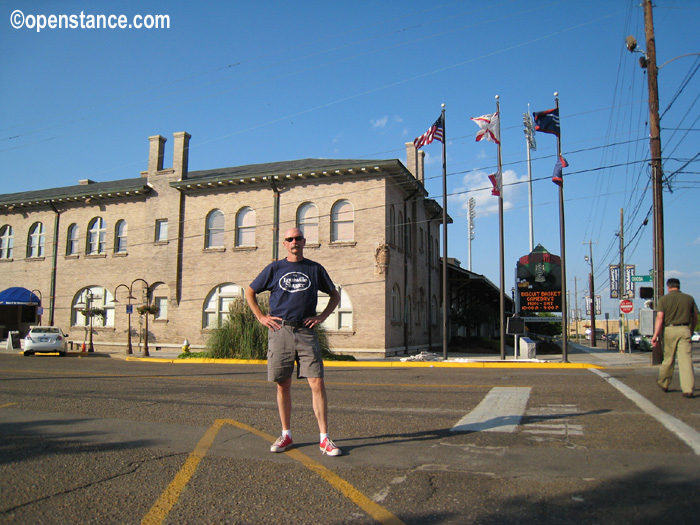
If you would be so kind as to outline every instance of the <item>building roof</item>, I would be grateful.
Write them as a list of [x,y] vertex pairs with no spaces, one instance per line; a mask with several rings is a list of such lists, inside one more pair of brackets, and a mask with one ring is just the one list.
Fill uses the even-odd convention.
[[416,179],[398,159],[380,160],[316,159],[308,158],[296,160],[266,163],[188,172],[186,179],[169,183],[171,186],[185,192],[209,189],[213,187],[269,184],[273,182],[287,182],[344,177],[351,178],[371,174],[389,174],[399,184],[405,186],[408,193],[418,192],[424,197],[428,195],[422,183]]
[[9,194],[0,195],[0,210],[10,211],[16,208],[23,208],[62,203],[71,203],[90,200],[120,198],[148,193],[151,189],[146,178],[137,178],[103,182],[86,181],[82,184],[71,186],[38,190]]

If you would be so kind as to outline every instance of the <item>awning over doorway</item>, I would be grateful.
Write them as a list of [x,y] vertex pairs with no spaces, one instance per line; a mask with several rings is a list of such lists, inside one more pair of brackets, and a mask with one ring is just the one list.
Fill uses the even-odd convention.
[[37,305],[41,304],[39,297],[28,289],[21,287],[11,287],[0,292],[0,305],[28,305],[32,304]]

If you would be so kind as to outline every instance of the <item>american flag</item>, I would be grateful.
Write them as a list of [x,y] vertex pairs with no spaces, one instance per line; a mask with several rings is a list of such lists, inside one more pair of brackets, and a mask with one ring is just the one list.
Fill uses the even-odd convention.
[[414,140],[414,145],[416,149],[420,149],[422,147],[431,143],[435,139],[444,143],[444,121],[442,113],[439,118],[435,122],[424,134]]

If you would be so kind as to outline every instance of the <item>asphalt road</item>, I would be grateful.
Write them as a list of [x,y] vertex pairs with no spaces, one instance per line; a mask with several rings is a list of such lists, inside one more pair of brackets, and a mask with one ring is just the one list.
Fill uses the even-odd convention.
[[268,445],[280,432],[273,386],[266,382],[264,365],[135,363],[101,356],[66,357],[0,354],[0,521],[4,523],[424,523],[697,523],[697,503],[700,490],[700,398],[683,399],[676,381],[667,395],[655,386],[656,366],[623,366],[602,370],[517,368],[327,368],[331,436],[345,454],[333,458],[321,455],[308,387],[302,380],[294,383],[293,433],[296,447],[286,454],[270,454]]

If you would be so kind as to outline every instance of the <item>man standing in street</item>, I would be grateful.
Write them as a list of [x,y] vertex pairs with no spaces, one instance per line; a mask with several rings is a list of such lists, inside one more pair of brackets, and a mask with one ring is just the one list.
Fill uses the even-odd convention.
[[679,364],[680,383],[683,397],[692,398],[694,394],[694,373],[692,363],[692,349],[691,336],[698,321],[698,308],[692,296],[680,292],[680,281],[675,278],[668,278],[667,283],[668,293],[660,298],[658,302],[654,333],[652,339],[652,345],[656,345],[663,329],[664,353],[664,358],[660,368],[657,382],[662,391],[667,392],[673,376],[676,356]]
[[[307,378],[312,392],[312,402],[320,433],[320,449],[323,454],[336,457],[342,453],[328,437],[327,410],[327,399],[324,381],[324,370],[321,352],[317,336],[313,328],[326,320],[340,302],[340,295],[323,266],[304,257],[305,238],[299,229],[293,228],[285,233],[284,244],[288,252],[285,259],[272,262],[256,278],[245,291],[246,300],[259,322],[268,328],[268,381],[277,382],[277,402],[282,428],[282,434],[271,447],[271,452],[283,452],[292,446],[291,425],[292,400],[291,396],[292,374],[297,361],[297,378]],[[263,314],[257,301],[257,294],[270,290],[270,314]],[[316,311],[318,290],[330,295],[328,304],[320,315]]]

